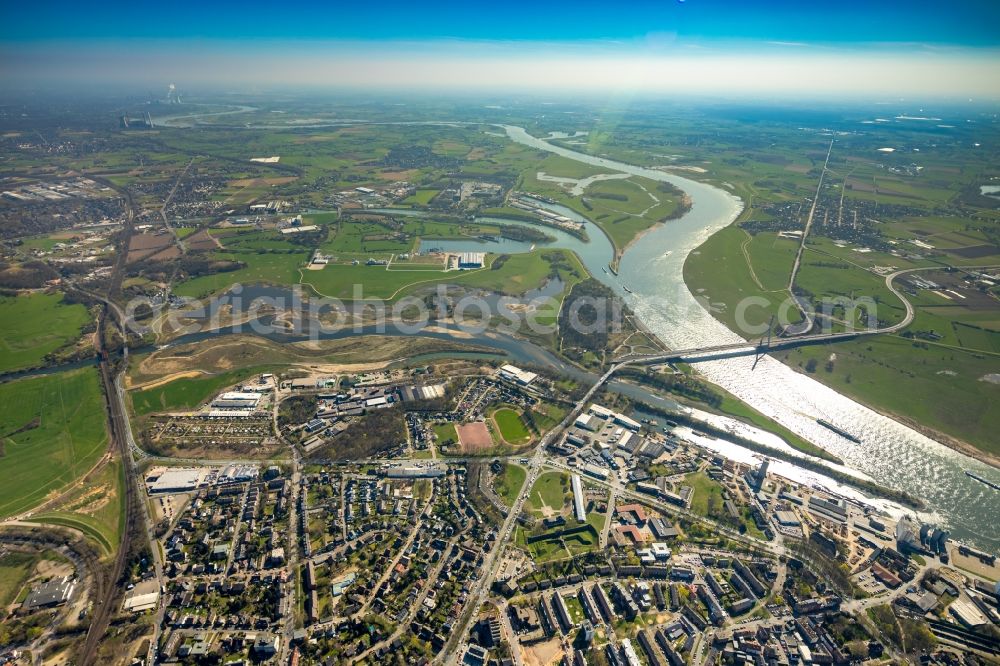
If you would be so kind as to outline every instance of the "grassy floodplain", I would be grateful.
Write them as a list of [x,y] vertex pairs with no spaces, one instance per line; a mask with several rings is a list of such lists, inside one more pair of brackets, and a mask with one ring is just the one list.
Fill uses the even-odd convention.
[[[337,231],[319,250],[334,253],[338,260],[314,271],[304,269],[311,253],[258,232],[226,235],[226,249],[211,253],[212,259],[242,262],[245,266],[236,270],[199,276],[179,283],[173,292],[184,297],[203,298],[223,292],[235,284],[263,283],[279,286],[305,285],[319,295],[347,300],[355,298],[359,286],[362,297],[395,300],[419,288],[445,283],[480,288],[511,295],[518,295],[541,286],[548,277],[557,274],[566,284],[566,291],[586,276],[586,271],[575,255],[567,250],[539,248],[527,253],[508,255],[488,255],[485,268],[465,271],[445,271],[442,263],[433,264],[399,260],[394,254],[410,252],[422,240],[430,247],[437,238],[468,238],[469,234],[496,233],[498,228],[481,225],[459,231],[457,225],[428,222],[413,222],[406,225],[414,235],[411,240],[364,241],[365,233]],[[369,258],[391,261],[390,265],[366,265]],[[344,224],[352,228],[367,225]]]
[[[925,291],[906,295],[917,310],[907,338],[900,334],[778,352],[774,357],[856,399],[919,428],[931,428],[933,436],[948,438],[956,446],[970,445],[990,455],[1000,456],[1000,446],[994,434],[1000,430],[1000,414],[990,407],[1000,401],[1000,385],[982,378],[1000,373],[1000,353],[994,343],[999,339],[1000,303],[991,307],[988,298],[972,308]],[[783,267],[790,269],[793,254],[779,243],[775,234],[758,232],[747,246],[747,233],[732,225],[712,236],[690,256],[685,266],[685,281],[711,308],[713,315],[733,330],[741,331],[734,305],[749,296],[763,297],[771,305],[747,310],[745,320],[752,325],[766,324],[772,314],[777,314],[787,294],[778,286]],[[906,312],[901,302],[885,286],[885,278],[870,271],[874,266],[891,265],[903,269],[934,265],[930,261],[908,260],[877,253],[859,253],[838,246],[823,237],[807,244],[797,284],[817,297],[869,297],[878,304],[878,317],[885,325],[900,321]],[[912,335],[932,333],[937,339],[928,341]],[[936,278],[935,272],[925,272],[924,277]]]
[[0,362],[0,373],[40,365],[48,355],[78,339],[82,328],[89,320],[90,316],[85,306],[78,304],[65,304],[60,293],[35,293],[13,297],[0,297]]
[[753,239],[739,227],[731,226],[716,233],[687,258],[684,268],[685,282],[712,313],[732,330],[740,332],[738,305],[744,298],[763,297],[762,305],[748,308],[742,312],[743,320],[750,326],[766,325],[772,317],[783,313],[788,317],[788,310],[782,311],[782,305],[788,294],[786,288],[794,257],[794,248],[790,241],[779,244]]
[[156,412],[164,412],[194,409],[225,388],[239,382],[271,369],[267,366],[250,366],[227,372],[200,377],[189,377],[181,378],[153,387],[135,390],[131,394],[133,408],[138,416]]
[[619,254],[640,235],[657,224],[676,216],[683,206],[683,194],[666,184],[635,176],[623,179],[597,180],[584,187],[582,195],[573,194],[571,185],[550,181],[545,177],[579,180],[597,176],[617,173],[557,156],[550,155],[523,168],[518,187],[527,192],[547,197],[570,208],[598,225],[611,241]]
[[0,459],[0,516],[9,516],[30,508],[74,481],[93,467],[104,452],[108,439],[102,395],[96,369],[84,368],[53,375],[21,379],[0,385],[0,442],[3,446],[3,455]]
[[[565,250],[537,249],[531,252],[513,255],[487,256],[487,267],[467,271],[421,270],[407,270],[396,264],[389,269],[385,266],[347,265],[329,265],[320,271],[302,271],[302,281],[323,296],[348,299],[355,297],[355,285],[360,285],[364,297],[394,300],[412,292],[415,288],[444,284],[455,284],[485,289],[511,295],[519,295],[542,286],[545,280],[556,271],[569,288],[587,274],[573,253]],[[552,267],[555,262],[566,268]]]

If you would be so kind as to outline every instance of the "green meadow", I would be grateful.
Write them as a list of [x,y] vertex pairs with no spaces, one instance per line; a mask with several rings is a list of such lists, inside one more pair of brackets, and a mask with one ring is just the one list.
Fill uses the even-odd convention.
[[0,516],[8,516],[35,506],[50,494],[58,491],[84,474],[97,462],[105,450],[108,439],[103,399],[96,369],[85,368],[52,375],[20,379],[0,385],[0,443],[4,449],[0,460]]
[[64,304],[62,294],[35,293],[14,297],[0,297],[0,373],[40,365],[48,355],[80,338],[81,328],[91,320],[87,308],[80,304]]
[[289,286],[298,282],[298,267],[303,266],[308,257],[308,253],[304,251],[292,253],[264,253],[248,252],[215,254],[215,258],[247,263],[246,267],[237,270],[200,276],[180,283],[174,287],[173,292],[179,296],[202,298],[224,291],[235,283],[248,284],[263,283],[284,286]]
[[550,509],[557,515],[561,512],[564,504],[568,502],[571,494],[568,474],[552,471],[540,475],[532,487],[525,506],[538,517],[543,517],[543,507]]
[[194,409],[225,388],[262,372],[266,372],[267,368],[260,366],[254,366],[232,371],[203,377],[177,379],[148,389],[136,389],[130,392],[133,408],[136,414],[141,415],[157,412],[188,410]]
[[507,506],[512,506],[517,496],[521,491],[526,479],[526,469],[520,466],[512,463],[504,463],[501,473],[497,475],[494,484],[495,489],[497,493]]

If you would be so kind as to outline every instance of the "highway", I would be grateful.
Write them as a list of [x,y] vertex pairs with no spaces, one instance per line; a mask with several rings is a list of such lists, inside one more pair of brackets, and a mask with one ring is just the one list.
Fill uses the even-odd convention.
[[886,287],[900,300],[905,309],[905,315],[898,323],[883,327],[832,333],[824,333],[778,338],[767,341],[733,343],[684,349],[649,355],[631,354],[615,359],[619,365],[634,364],[653,364],[671,361],[683,361],[689,363],[716,359],[722,356],[730,357],[743,355],[762,354],[777,349],[817,344],[824,344],[855,339],[861,337],[897,333],[911,324],[915,315],[914,307],[894,283],[895,279],[902,275],[917,271],[944,270],[940,265],[899,270],[885,276]]
[[743,342],[683,349],[655,354],[631,354],[615,359],[619,366],[643,364],[654,364],[672,361],[682,361],[688,363],[695,363],[701,361],[716,360],[721,357],[728,357],[761,354],[776,349],[849,340],[865,335],[889,332],[887,328],[875,330],[808,335],[791,338],[781,338],[773,339],[769,342],[762,341],[756,342],[747,341]]

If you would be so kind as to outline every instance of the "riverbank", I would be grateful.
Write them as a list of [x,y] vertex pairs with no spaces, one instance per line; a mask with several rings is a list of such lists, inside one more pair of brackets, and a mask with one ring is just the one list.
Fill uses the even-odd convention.
[[[922,499],[929,510],[919,518],[950,530],[954,537],[991,549],[1000,543],[986,514],[1000,510],[1000,494],[964,475],[967,469],[992,479],[996,469],[935,441],[915,429],[872,410],[807,375],[799,374],[770,355],[756,360],[752,358],[727,358],[698,363],[696,369],[699,375],[801,437],[844,460],[846,465],[881,484],[896,487]],[[625,294],[627,303],[669,348],[689,348],[744,341],[717,318],[696,285],[685,286],[684,263],[706,240],[738,219],[745,206],[733,193],[708,183],[546,144],[516,128],[507,127],[507,135],[517,142],[607,169],[625,172],[657,180],[668,180],[692,196],[692,210],[676,223],[658,226],[630,248],[621,262],[619,280],[607,275],[601,279],[618,292],[627,283],[634,293]],[[861,444],[852,443],[817,423],[818,418],[837,424],[846,424],[863,433]],[[603,260],[590,255],[588,265],[595,274],[601,273],[613,253],[609,251]],[[854,383],[866,376],[876,359],[871,359],[853,375]],[[898,390],[898,381],[879,388],[892,392]],[[878,346],[882,335],[862,344]]]
[[[655,230],[661,225],[669,223],[671,221],[680,219],[689,213],[692,205],[692,199],[685,193],[681,192],[682,196],[674,213],[656,222],[636,235],[620,250],[615,245],[615,255],[612,261],[613,266],[616,271],[619,269],[620,261],[626,252],[641,240]],[[614,245],[613,239],[611,244]]]
[[937,441],[950,448],[1000,470],[1000,456],[995,455],[977,448],[969,443],[953,437],[936,429],[927,426],[903,414],[887,410],[883,410],[869,404],[870,408],[886,417],[900,422],[928,437]]
[[754,452],[791,463],[798,467],[818,473],[863,492],[899,503],[916,510],[924,509],[925,505],[921,499],[904,491],[885,487],[875,482],[863,479],[831,467],[817,460],[800,457],[732,433],[701,420],[682,413],[671,412],[649,404],[639,403],[638,407],[643,411],[669,419],[717,438],[732,442]]
[[[885,312],[886,322],[901,327],[908,321],[907,337],[886,335],[772,354],[788,367],[839,392],[949,448],[994,467],[1000,467],[1000,453],[993,433],[1000,427],[1000,416],[991,408],[1000,391],[981,377],[1000,372],[1000,358],[964,348],[959,333],[963,309],[955,307],[947,311],[921,307],[929,302],[918,294],[908,299],[890,279],[907,271],[939,270],[933,266],[902,269],[883,279],[855,264],[837,264],[844,267],[836,271],[825,257],[821,262],[806,260],[801,273],[815,297],[862,295],[874,298]],[[711,235],[688,256],[682,271],[688,287],[713,304],[711,315],[732,331],[736,331],[736,305],[752,298],[759,300],[744,316],[747,325],[766,325],[770,316],[779,313],[785,300],[783,290],[792,261],[792,241],[780,239],[774,232],[758,231],[749,236],[734,222]],[[921,340],[920,332],[937,331],[948,347]]]

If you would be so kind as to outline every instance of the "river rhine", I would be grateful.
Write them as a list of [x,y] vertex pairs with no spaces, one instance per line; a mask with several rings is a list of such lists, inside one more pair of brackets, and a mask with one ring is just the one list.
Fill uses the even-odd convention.
[[[1000,482],[1000,474],[994,468],[958,452],[872,410],[767,356],[754,369],[752,356],[698,363],[697,368],[705,377],[804,438],[839,456],[847,464],[886,486],[902,489],[924,500],[928,508],[922,518],[950,529],[953,536],[995,551],[1000,545],[1000,493],[966,476],[964,470],[972,470],[986,478]],[[590,165],[670,183],[682,189],[692,200],[692,209],[680,219],[657,226],[624,253],[617,278],[603,270],[610,255],[603,253],[603,263],[595,265],[596,253],[587,252],[581,256],[591,273],[621,295],[645,325],[670,348],[678,349],[738,342],[742,339],[713,317],[683,283],[683,267],[686,257],[715,232],[734,221],[743,206],[736,197],[716,187],[653,169],[640,167],[572,151],[531,136],[521,128],[505,126],[508,137],[517,142]],[[853,444],[815,423],[818,417],[850,428],[862,438],[862,444]],[[600,232],[589,224],[591,238]]]
[[[949,448],[897,422],[766,356],[753,368],[753,358],[743,357],[698,363],[697,369],[708,379],[811,442],[842,458],[847,466],[889,487],[900,489],[922,499],[928,508],[921,518],[951,530],[952,536],[992,551],[1000,549],[1000,493],[964,475],[967,469],[1000,484],[1000,471]],[[554,246],[576,250],[592,275],[622,296],[642,322],[670,348],[678,349],[739,342],[741,338],[712,316],[683,283],[683,262],[707,237],[731,223],[741,211],[742,201],[721,189],[659,170],[640,167],[570,150],[529,135],[522,127],[504,126],[507,136],[515,142],[613,172],[626,173],[673,184],[683,190],[692,200],[691,210],[681,218],[656,226],[623,254],[617,278],[604,270],[612,256],[610,243],[593,224],[587,224],[591,242],[586,243],[566,234],[546,230],[557,237]],[[848,428],[862,439],[861,445],[852,443],[817,424],[817,417]],[[364,122],[351,120],[314,125],[342,126]],[[746,459],[745,451],[728,450],[730,456]],[[417,124],[457,124],[461,123],[412,123]]]

